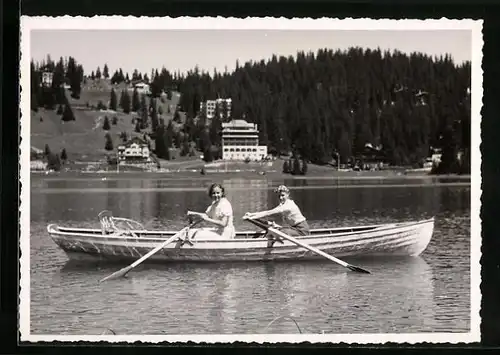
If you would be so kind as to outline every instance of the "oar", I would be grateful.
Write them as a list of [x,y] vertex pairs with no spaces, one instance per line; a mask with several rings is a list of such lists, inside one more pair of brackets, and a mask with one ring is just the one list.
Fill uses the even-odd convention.
[[161,244],[152,250],[130,265],[126,267],[121,269],[114,273],[100,280],[99,282],[103,282],[108,280],[113,279],[119,278],[124,276],[130,271],[137,266],[154,254],[163,248],[167,245],[175,240],[184,232],[188,230],[196,224],[200,222],[200,220],[193,222],[181,230]]
[[267,229],[271,232],[276,235],[308,250],[322,256],[347,268],[353,271],[371,274],[368,270],[352,265],[334,257],[314,247],[304,243],[284,233],[277,229],[267,225],[267,223],[256,219],[244,218],[244,219],[249,221],[262,228]]

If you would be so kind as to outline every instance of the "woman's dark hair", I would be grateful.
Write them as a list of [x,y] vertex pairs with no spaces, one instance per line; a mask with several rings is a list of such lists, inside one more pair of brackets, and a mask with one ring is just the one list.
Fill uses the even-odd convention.
[[217,187],[221,189],[222,193],[222,197],[225,197],[225,190],[223,186],[217,183],[214,183],[209,187],[208,192],[209,197],[211,197],[214,189]]

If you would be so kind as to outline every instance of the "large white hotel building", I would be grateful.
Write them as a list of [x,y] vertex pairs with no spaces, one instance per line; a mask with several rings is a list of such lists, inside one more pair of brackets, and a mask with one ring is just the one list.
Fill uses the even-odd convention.
[[222,156],[223,160],[246,160],[247,158],[253,161],[261,160],[267,156],[267,146],[263,146],[259,145],[259,141],[257,124],[248,123],[244,120],[238,119],[226,123],[222,123]]
[[[244,120],[236,119],[226,123],[222,122],[222,160],[244,160],[249,159],[253,161],[257,161],[261,160],[267,156],[267,146],[263,146],[259,145],[259,132],[256,124],[249,123]],[[225,102],[225,107],[227,111],[226,117],[231,117],[231,112],[232,102],[231,98],[219,98],[215,100],[209,100],[200,103],[200,111],[206,108],[206,118],[212,119],[215,115],[217,105],[222,112]]]

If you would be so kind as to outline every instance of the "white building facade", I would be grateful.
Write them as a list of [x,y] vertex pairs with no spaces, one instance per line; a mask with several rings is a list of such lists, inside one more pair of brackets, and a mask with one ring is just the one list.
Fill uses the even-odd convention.
[[40,83],[40,86],[45,87],[51,87],[52,85],[53,77],[53,73],[51,72],[43,72],[42,75],[42,79]]
[[221,112],[222,115],[223,113],[224,103],[226,104],[227,112],[227,117],[231,117],[231,110],[232,102],[231,98],[224,99],[220,98],[219,99],[213,100],[208,100],[204,102],[200,102],[200,113],[203,109],[204,105],[206,106],[206,117],[209,118],[213,118],[215,115],[216,108],[218,105]]
[[244,160],[248,159],[252,161],[258,161],[267,157],[267,146],[263,146],[259,145],[259,141],[257,124],[248,123],[244,120],[233,120],[227,123],[222,123],[222,156],[223,160]]
[[150,151],[147,144],[143,143],[139,141],[132,140],[126,144],[118,146],[118,155],[117,157],[119,162],[137,162],[142,163],[147,162],[151,162]]
[[150,85],[146,83],[142,82],[140,82],[135,84],[130,88],[129,89],[130,91],[137,90],[138,94],[144,94],[146,95],[151,94],[150,87]]

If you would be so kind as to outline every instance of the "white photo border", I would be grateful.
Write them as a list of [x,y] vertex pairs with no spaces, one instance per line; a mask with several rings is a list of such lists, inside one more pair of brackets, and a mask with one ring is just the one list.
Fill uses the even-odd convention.
[[[104,16],[84,17],[36,17],[22,16],[20,24],[20,87],[21,130],[20,151],[20,178],[21,182],[20,203],[20,265],[19,328],[21,342],[74,342],[78,341],[93,342],[103,341],[112,343],[125,342],[159,343],[164,342],[225,343],[239,342],[272,343],[346,343],[350,344],[419,343],[468,343],[480,341],[481,268],[480,264],[481,252],[481,222],[480,218],[481,198],[481,175],[480,128],[483,91],[482,82],[482,50],[483,44],[482,31],[483,21],[467,19],[460,20],[438,19],[429,20],[343,19],[322,18],[318,19],[296,18],[292,19],[267,17],[263,18],[181,17],[176,18],[162,17]],[[211,30],[236,29],[303,30],[470,30],[472,34],[471,89],[471,250],[470,265],[471,274],[470,332],[464,333],[373,334],[253,334],[159,335],[155,336],[135,335],[38,335],[30,334],[30,154],[30,30],[56,30],[58,29],[143,30],[147,29],[162,30],[174,29]]]

